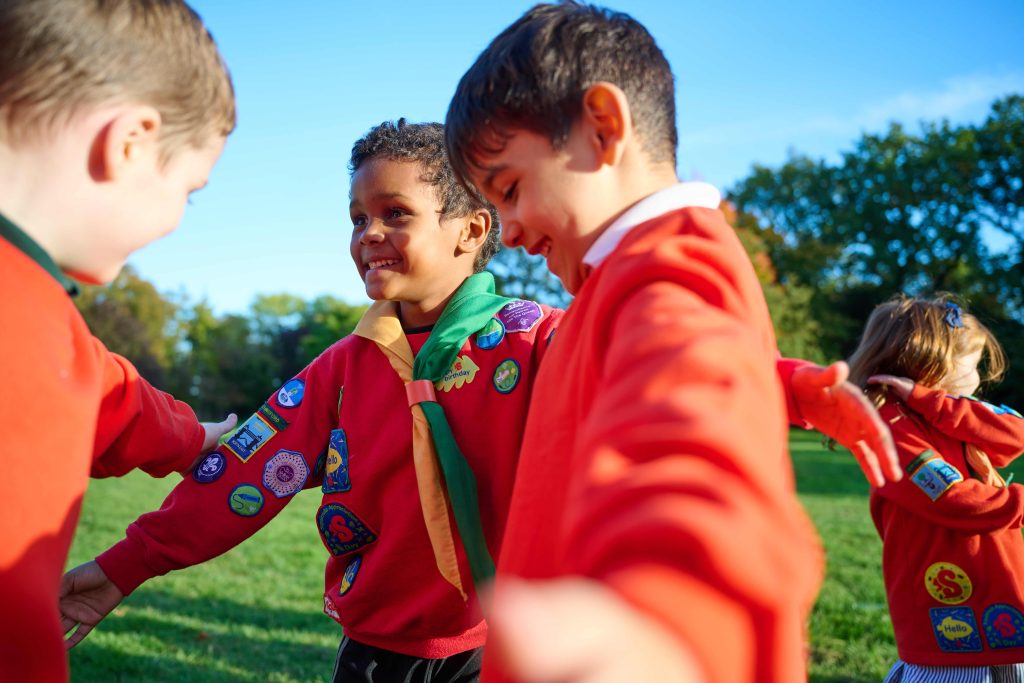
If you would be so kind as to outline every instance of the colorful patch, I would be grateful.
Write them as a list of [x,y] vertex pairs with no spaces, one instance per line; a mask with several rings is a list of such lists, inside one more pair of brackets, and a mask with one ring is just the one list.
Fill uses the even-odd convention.
[[1003,404],[998,406],[984,401],[980,401],[983,405],[997,415],[1010,415],[1015,417],[1024,419],[1023,415],[1012,408]]
[[288,427],[289,423],[268,404],[265,403],[256,411],[279,432]]
[[375,541],[377,537],[357,516],[345,507],[336,503],[330,503],[322,506],[317,513],[317,522],[324,545],[334,557],[350,553]]
[[542,317],[542,310],[538,304],[532,301],[522,300],[515,300],[505,305],[497,314],[507,332],[526,332],[532,329]]
[[349,563],[341,579],[338,592],[340,596],[344,596],[351,588],[360,569],[362,560],[361,555],[356,555]]
[[963,570],[955,564],[943,562],[936,562],[928,567],[924,576],[924,583],[927,591],[934,599],[944,604],[953,605],[962,603],[969,599],[973,591],[972,582]]
[[301,404],[304,394],[304,384],[303,380],[295,378],[290,380],[283,385],[277,394],[277,402],[282,406],[288,408],[294,408]]
[[312,474],[314,478],[320,477],[324,472],[326,463],[326,459],[328,451],[326,448],[319,456],[316,461],[314,467]]
[[245,462],[269,441],[278,432],[260,413],[255,413],[233,433],[224,445],[241,460]]
[[986,608],[983,615],[983,626],[987,642],[992,649],[1002,649],[1020,647],[1024,647],[1024,615],[1016,608],[1007,604],[995,604]]
[[930,617],[936,639],[941,650],[947,652],[979,652],[983,649],[975,618],[971,609],[967,607],[952,607],[948,608],[933,608],[929,610]]
[[349,453],[344,429],[339,429],[332,430],[325,462],[324,476],[322,486],[322,493],[329,493],[344,492],[351,489],[351,483],[349,473]]
[[220,478],[226,468],[227,460],[225,456],[218,451],[213,451],[208,455],[193,469],[192,476],[195,481],[202,484],[208,484]]
[[518,384],[520,377],[520,368],[519,363],[515,360],[510,358],[505,360],[496,367],[493,377],[493,383],[495,388],[499,393],[506,394],[510,393]]
[[933,501],[937,500],[954,484],[963,481],[963,476],[957,469],[942,459],[937,457],[927,461],[911,476],[911,480]]
[[244,484],[234,487],[229,496],[229,504],[232,511],[239,515],[248,517],[256,515],[261,509],[264,503],[264,498],[259,489],[252,485]]
[[334,619],[340,621],[340,615],[337,611],[334,605],[329,596],[325,594],[324,597],[324,613]]
[[441,379],[435,383],[435,388],[440,391],[448,392],[454,389],[461,388],[464,384],[468,384],[472,382],[479,368],[468,355],[464,354],[456,358],[449,369]]
[[276,497],[281,498],[293,495],[301,490],[309,474],[309,470],[304,458],[301,453],[282,449],[269,459],[264,467],[263,480],[264,487],[273,493]]
[[501,342],[504,337],[506,332],[505,327],[502,321],[496,318],[491,318],[477,334],[475,340],[478,347],[483,350],[489,350],[493,349]]
[[907,474],[912,474],[922,465],[928,460],[938,457],[932,450],[926,450],[913,459],[904,469]]

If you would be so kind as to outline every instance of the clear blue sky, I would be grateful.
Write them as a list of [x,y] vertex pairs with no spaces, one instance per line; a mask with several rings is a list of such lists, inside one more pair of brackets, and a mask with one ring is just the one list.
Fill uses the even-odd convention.
[[[205,297],[218,312],[243,311],[257,293],[331,294],[355,303],[366,299],[348,255],[347,160],[352,143],[374,124],[403,116],[413,121],[442,120],[456,82],[489,40],[534,3],[512,0],[502,2],[306,0],[192,0],[217,40],[234,76],[240,121],[207,188],[195,195],[179,231],[135,255],[130,262],[162,291],[185,291],[192,300]],[[682,0],[621,0],[608,6],[630,13],[648,27],[668,57],[677,77],[680,176],[708,180],[724,190],[746,175],[753,163],[780,165],[790,150],[833,159],[864,131],[880,131],[893,119],[914,126],[921,120],[981,121],[995,97],[1024,90],[1024,2],[1020,0],[861,2],[784,1],[780,3]]]

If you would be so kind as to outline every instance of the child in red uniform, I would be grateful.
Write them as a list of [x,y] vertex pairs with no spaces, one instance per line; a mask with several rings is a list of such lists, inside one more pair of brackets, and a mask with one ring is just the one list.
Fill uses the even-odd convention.
[[[704,183],[678,183],[675,171],[676,130],[673,76],[664,57],[645,28],[626,15],[570,2],[534,7],[495,39],[462,78],[448,112],[447,137],[455,172],[495,205],[502,219],[504,244],[544,255],[549,267],[575,296],[537,378],[498,572],[492,630],[496,645],[485,658],[483,680],[576,681],[797,681],[804,677],[803,625],[820,581],[822,558],[814,531],[796,500],[787,450],[786,401],[776,370],[776,345],[765,301],[749,260],[718,208],[719,192]],[[851,398],[839,365],[783,377],[792,394]]]
[[1024,451],[1024,419],[1015,410],[982,402],[971,396],[979,386],[978,362],[987,357],[987,379],[998,379],[1004,366],[1003,353],[994,336],[975,318],[944,298],[929,300],[901,298],[878,306],[869,317],[860,345],[850,360],[852,376],[881,406],[880,412],[890,425],[907,478],[872,491],[871,514],[883,542],[883,566],[887,595],[900,658],[886,680],[892,683],[939,681],[986,683],[1024,680],[1024,539],[1024,486],[1006,483],[993,468],[1007,465]]
[[0,681],[55,683],[67,679],[67,670],[57,605],[59,583],[89,476],[120,476],[137,467],[156,477],[187,469],[232,423],[201,425],[189,407],[147,384],[127,360],[108,352],[90,332],[70,299],[77,287],[67,275],[95,284],[112,281],[131,252],[176,228],[189,193],[202,187],[236,120],[231,82],[213,41],[197,16],[180,0],[142,3],[128,0],[6,0],[0,4],[0,292],[0,386],[0,445],[6,476],[0,511]]
[[[486,630],[476,599],[474,584],[490,575],[503,533],[526,412],[537,366],[561,312],[530,302],[494,296],[491,274],[480,272],[499,245],[490,209],[456,183],[446,156],[442,125],[400,123],[380,125],[354,145],[351,162],[351,254],[373,304],[352,335],[337,342],[286,384],[170,494],[161,510],[143,516],[129,527],[126,539],[66,576],[62,609],[70,625],[83,624],[70,641],[76,642],[126,595],[148,578],[205,561],[242,542],[269,521],[303,488],[321,487],[324,497],[316,521],[328,553],[323,610],[345,627],[333,680],[471,681],[476,679]],[[189,531],[199,524],[207,531],[200,536]]]

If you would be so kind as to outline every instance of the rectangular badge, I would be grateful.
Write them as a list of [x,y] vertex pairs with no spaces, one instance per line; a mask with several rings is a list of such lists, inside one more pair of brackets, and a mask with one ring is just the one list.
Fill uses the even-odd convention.
[[259,413],[255,413],[233,433],[224,445],[244,463],[279,432]]
[[911,477],[912,481],[933,501],[937,500],[954,484],[963,481],[963,476],[956,468],[940,458],[936,457],[925,462]]

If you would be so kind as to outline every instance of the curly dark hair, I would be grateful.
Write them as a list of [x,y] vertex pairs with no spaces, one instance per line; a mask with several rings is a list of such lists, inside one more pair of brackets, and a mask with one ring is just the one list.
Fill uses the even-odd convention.
[[364,163],[377,158],[399,161],[413,161],[419,163],[424,171],[421,180],[434,188],[441,207],[441,218],[459,218],[484,208],[491,214],[491,229],[474,262],[475,272],[480,272],[500,249],[499,220],[494,207],[475,194],[471,194],[455,177],[445,146],[445,133],[443,123],[409,123],[402,117],[396,122],[385,121],[373,128],[353,145],[349,165],[350,173],[354,174]]

